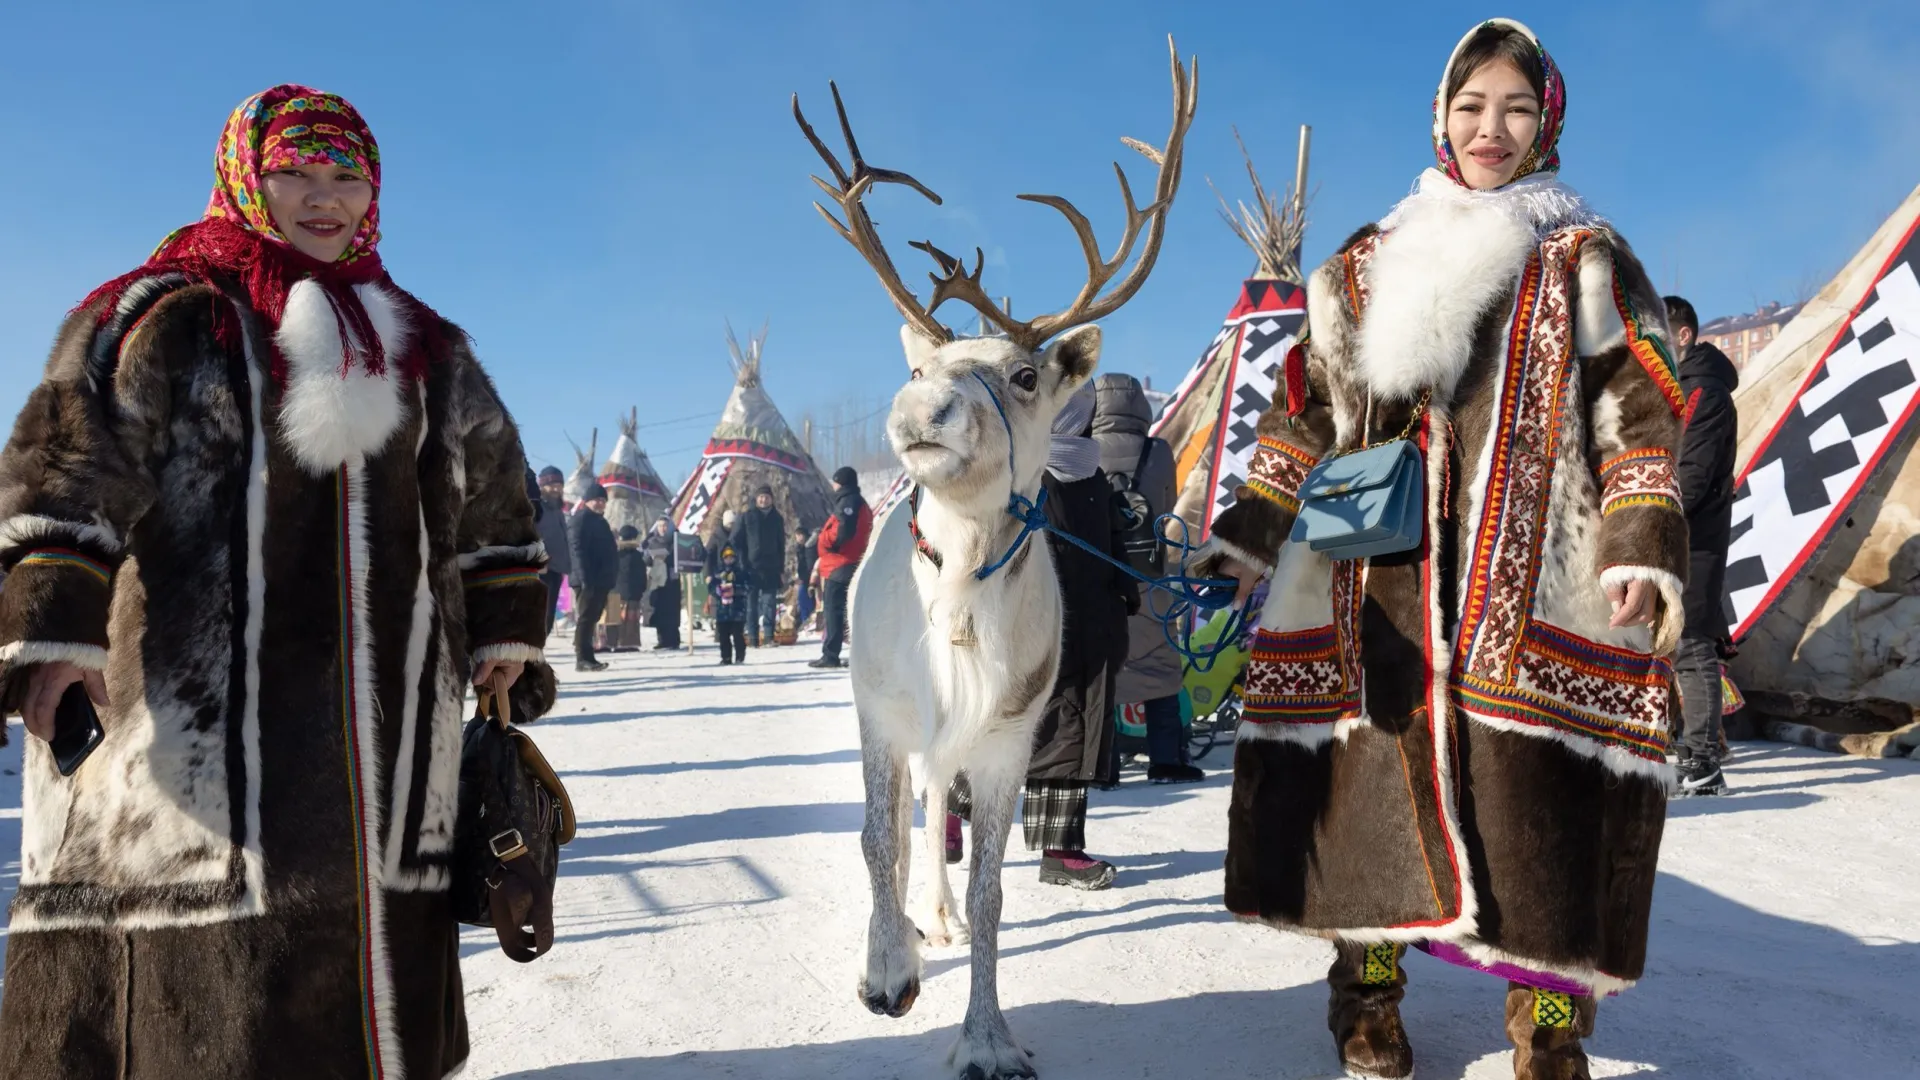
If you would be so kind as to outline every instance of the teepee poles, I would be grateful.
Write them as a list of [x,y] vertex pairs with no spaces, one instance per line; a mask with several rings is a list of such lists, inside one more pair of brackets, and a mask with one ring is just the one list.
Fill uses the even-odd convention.
[[1296,219],[1304,219],[1306,182],[1308,174],[1311,134],[1311,126],[1303,124],[1300,128],[1296,172],[1293,193],[1293,214]]
[[1253,250],[1258,260],[1257,276],[1303,286],[1304,278],[1300,265],[1300,251],[1306,226],[1305,209],[1306,205],[1305,184],[1310,146],[1310,128],[1302,124],[1294,185],[1291,191],[1278,199],[1262,182],[1236,126],[1234,131],[1254,193],[1254,203],[1251,207],[1243,200],[1231,206],[1215,187],[1220,206],[1220,214],[1237,236]]

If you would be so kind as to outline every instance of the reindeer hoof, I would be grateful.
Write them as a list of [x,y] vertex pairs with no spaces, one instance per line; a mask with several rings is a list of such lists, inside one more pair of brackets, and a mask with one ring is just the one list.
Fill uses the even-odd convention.
[[912,920],[922,943],[932,948],[945,948],[967,944],[970,940],[969,928],[950,908],[919,913]]
[[873,1013],[894,1018],[904,1017],[910,1011],[917,999],[920,989],[919,979],[913,979],[892,994],[874,991],[864,979],[859,988],[859,996],[863,1004]]
[[1002,1025],[983,1031],[963,1032],[950,1057],[949,1066],[955,1069],[954,1080],[1032,1080],[1037,1076],[1027,1051],[1017,1043]]

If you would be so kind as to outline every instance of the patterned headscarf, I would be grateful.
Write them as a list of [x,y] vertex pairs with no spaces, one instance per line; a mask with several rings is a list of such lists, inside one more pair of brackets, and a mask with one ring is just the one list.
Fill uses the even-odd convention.
[[[238,284],[270,332],[278,330],[293,284],[310,279],[324,290],[340,326],[343,375],[357,362],[373,375],[387,371],[385,348],[353,287],[376,284],[392,293],[408,312],[412,333],[406,355],[397,359],[405,375],[418,379],[432,362],[447,355],[440,317],[392,282],[377,251],[380,162],[377,142],[358,112],[341,97],[287,83],[249,97],[231,113],[216,148],[214,188],[202,220],[168,235],[141,268],[97,288],[80,306],[102,302],[103,321],[133,282],[162,273],[179,273],[201,282]],[[326,264],[297,250],[276,227],[263,195],[263,178],[275,170],[312,163],[348,167],[361,171],[373,186],[373,199],[343,255]],[[284,386],[287,363],[270,335],[272,374]]]
[[351,264],[373,253],[378,242],[379,148],[370,130],[353,106],[338,96],[292,84],[284,84],[251,96],[232,112],[222,132],[215,157],[216,182],[204,217],[231,220],[283,245],[288,242],[275,225],[261,189],[264,176],[278,170],[305,165],[328,165],[355,169],[367,177],[373,187],[373,201],[338,263]]
[[1438,167],[1457,184],[1467,187],[1456,152],[1447,134],[1447,89],[1465,47],[1483,28],[1496,27],[1516,31],[1533,45],[1544,73],[1540,126],[1535,139],[1510,182],[1535,173],[1557,172],[1560,166],[1557,144],[1563,129],[1566,107],[1565,83],[1559,69],[1534,32],[1519,21],[1497,17],[1480,24],[1464,35],[1456,45],[1443,72],[1434,103],[1433,141]]

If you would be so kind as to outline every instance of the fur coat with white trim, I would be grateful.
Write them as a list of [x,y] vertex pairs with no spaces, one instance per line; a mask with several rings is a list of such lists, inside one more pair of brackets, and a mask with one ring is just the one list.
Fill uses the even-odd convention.
[[[447,351],[422,380],[343,368],[339,321],[311,282],[295,285],[273,342],[286,360],[285,386],[275,385],[267,329],[242,296],[165,274],[134,284],[109,312],[86,308],[69,318],[0,458],[0,640],[8,691],[17,693],[32,662],[60,659],[105,672],[104,741],[70,779],[58,776],[45,743],[27,739],[19,886],[11,910],[0,1024],[0,1072],[22,1080],[127,1076],[442,1078],[465,1063],[467,1044],[449,885],[466,684],[473,664],[493,658],[528,662],[515,694],[515,718],[532,719],[552,705],[553,677],[543,658],[544,566],[515,427],[458,329],[440,327]],[[376,285],[357,288],[389,358],[402,356],[411,333],[400,304]]]
[[[1240,727],[1224,899],[1235,913],[1282,927],[1362,941],[1450,941],[1480,964],[1509,963],[1613,992],[1640,976],[1667,790],[1668,653],[1678,637],[1688,544],[1672,468],[1681,412],[1660,301],[1623,239],[1549,176],[1488,195],[1464,190],[1434,174],[1379,227],[1364,228],[1310,279],[1308,344],[1290,356],[1239,503],[1214,523],[1214,563],[1221,554],[1273,569],[1273,584],[1246,681],[1247,722]],[[1393,439],[1410,424],[1425,457],[1426,530],[1418,550],[1363,561],[1334,561],[1288,539],[1308,470],[1326,456]],[[1606,584],[1651,581],[1660,599],[1653,627],[1613,628]]]

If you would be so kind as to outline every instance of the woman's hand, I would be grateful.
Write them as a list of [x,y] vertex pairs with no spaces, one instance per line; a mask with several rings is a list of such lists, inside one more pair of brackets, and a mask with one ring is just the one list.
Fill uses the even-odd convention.
[[497,676],[504,681],[501,689],[511,687],[521,677],[525,666],[523,661],[488,660],[483,662],[475,671],[472,680],[475,687],[485,687]]
[[1613,584],[1606,586],[1606,593],[1614,611],[1608,625],[1615,629],[1650,624],[1655,616],[1660,596],[1657,586],[1652,582],[1644,580],[1634,580],[1625,585]]
[[1220,576],[1234,579],[1238,583],[1233,602],[1233,607],[1238,608],[1244,605],[1259,582],[1266,575],[1264,570],[1246,565],[1230,556],[1225,556],[1218,562],[1217,571]]
[[86,669],[63,660],[34,665],[30,673],[20,709],[27,730],[41,740],[51,742],[54,736],[56,710],[67,689],[76,682],[84,683],[88,696],[96,706],[104,707],[109,704],[102,671]]

